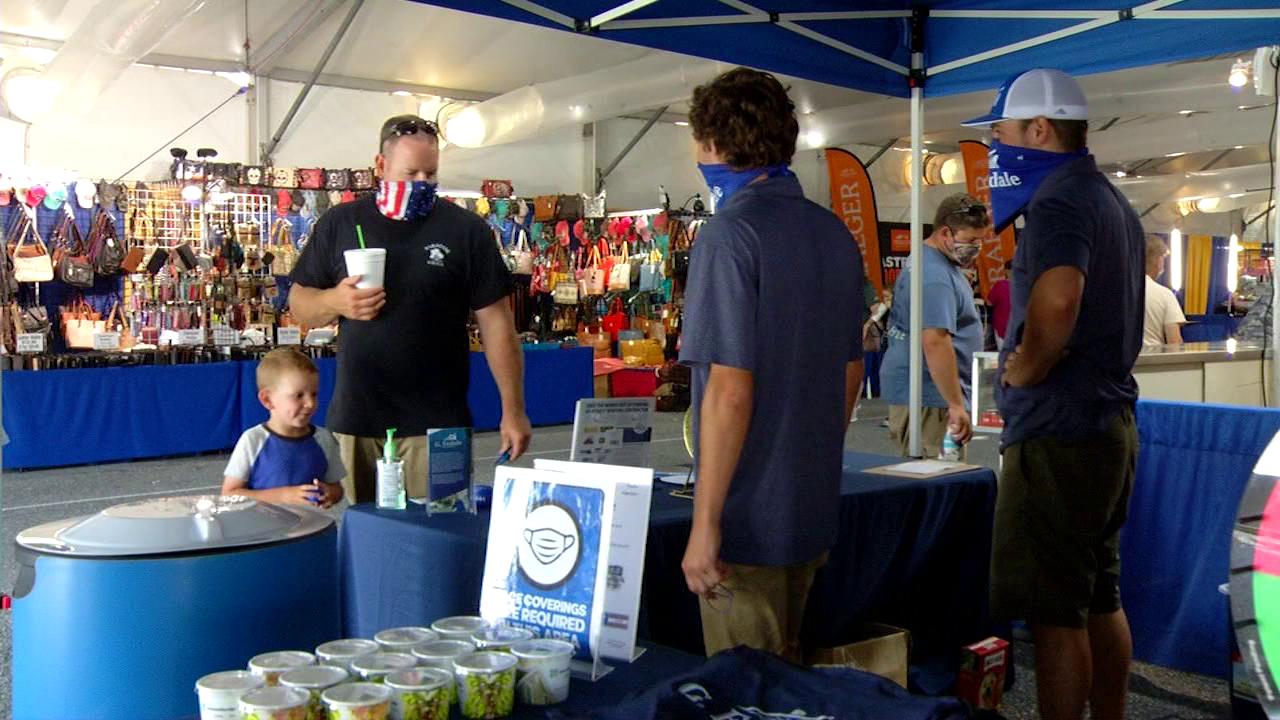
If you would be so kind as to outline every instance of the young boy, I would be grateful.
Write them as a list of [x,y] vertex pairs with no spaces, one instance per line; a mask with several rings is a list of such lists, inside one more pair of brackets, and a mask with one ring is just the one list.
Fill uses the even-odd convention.
[[312,504],[327,509],[343,498],[341,482],[346,473],[336,440],[328,430],[313,426],[310,422],[316,408],[319,383],[318,371],[311,359],[294,348],[279,348],[267,354],[260,363],[256,374],[259,401],[270,413],[267,423],[248,429],[240,438],[224,472],[225,477],[221,492],[225,495],[236,494],[275,503]]

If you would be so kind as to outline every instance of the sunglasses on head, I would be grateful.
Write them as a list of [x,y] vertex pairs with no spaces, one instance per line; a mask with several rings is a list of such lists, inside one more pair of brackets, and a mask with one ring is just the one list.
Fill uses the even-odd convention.
[[433,136],[438,136],[438,126],[433,122],[420,119],[411,119],[399,122],[392,126],[388,134],[388,138],[393,137],[400,137],[422,133]]

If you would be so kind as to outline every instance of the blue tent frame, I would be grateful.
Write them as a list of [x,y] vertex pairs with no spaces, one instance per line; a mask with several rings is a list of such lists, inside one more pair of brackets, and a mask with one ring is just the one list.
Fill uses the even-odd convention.
[[[911,99],[912,175],[922,177],[923,98],[997,88],[1008,76],[1033,67],[1052,67],[1080,75],[1243,51],[1280,42],[1280,6],[1273,0],[1157,0],[1135,4],[1113,0],[914,0],[860,0],[627,0],[414,0],[420,2],[653,48],[743,65],[873,93]],[[922,250],[921,182],[911,184],[911,336],[921,336],[922,273],[919,267]],[[909,444],[912,455],[920,455],[919,428],[923,363],[920,343],[911,343]],[[1275,396],[1280,398],[1280,353],[1276,353]],[[1280,338],[1279,312],[1272,331]]]

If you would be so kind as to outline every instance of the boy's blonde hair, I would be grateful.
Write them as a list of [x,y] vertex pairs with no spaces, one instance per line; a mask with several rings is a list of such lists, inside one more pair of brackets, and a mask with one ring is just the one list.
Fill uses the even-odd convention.
[[294,347],[282,347],[267,353],[260,362],[256,372],[256,381],[259,390],[273,388],[285,373],[292,371],[318,375],[318,370],[312,359]]

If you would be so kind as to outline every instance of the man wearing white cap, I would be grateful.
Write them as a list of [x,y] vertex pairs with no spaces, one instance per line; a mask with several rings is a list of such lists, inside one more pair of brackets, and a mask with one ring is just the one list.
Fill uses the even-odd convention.
[[1018,74],[1003,85],[990,114],[964,124],[991,128],[990,181],[995,232],[1024,216],[1012,268],[1011,305],[996,400],[1005,422],[1001,443],[1003,466],[997,503],[992,565],[992,607],[997,616],[1028,621],[1034,635],[1040,716],[1048,720],[1079,720],[1088,705],[1094,720],[1120,719],[1124,714],[1131,646],[1129,626],[1120,604],[1118,534],[1125,521],[1135,471],[1137,435],[1133,412],[1138,390],[1131,371],[1143,341],[1145,238],[1138,218],[1125,199],[1100,172],[1086,147],[1088,104],[1076,81],[1058,70],[1035,69]]

